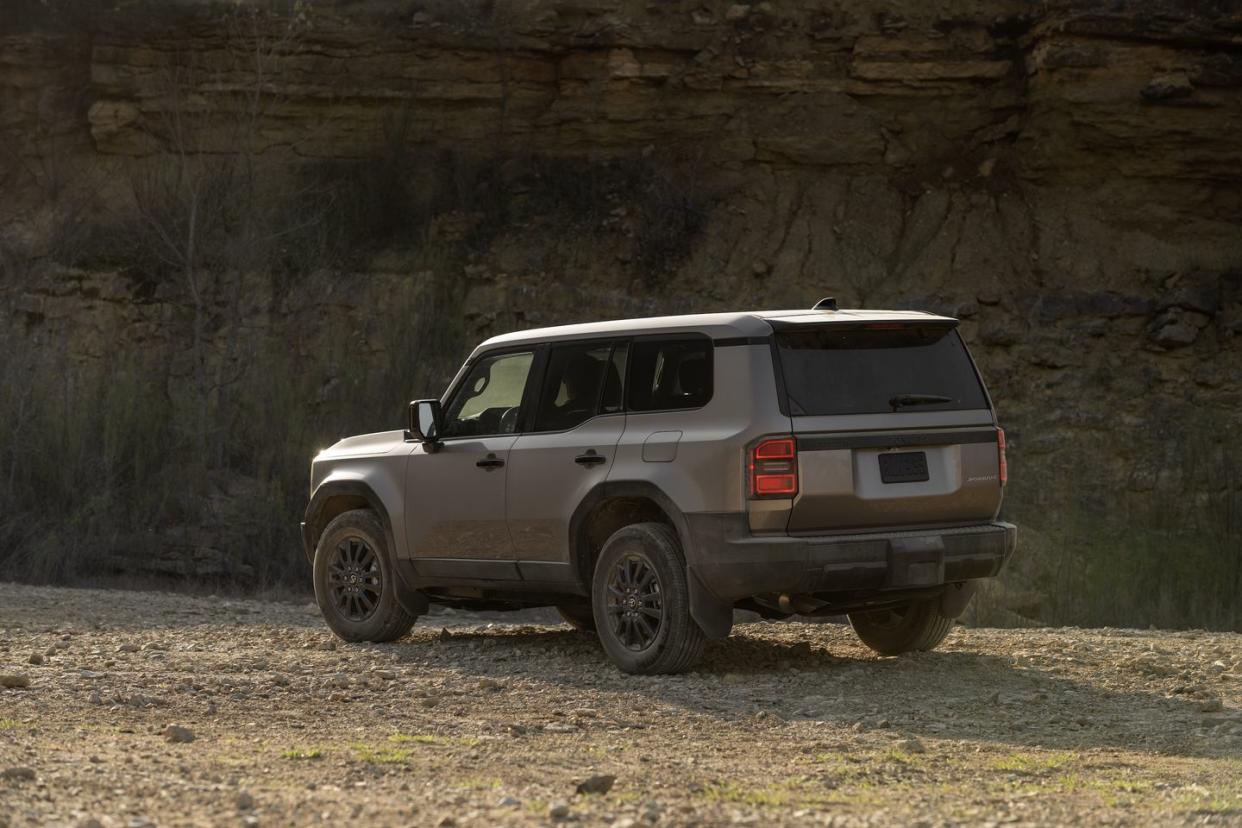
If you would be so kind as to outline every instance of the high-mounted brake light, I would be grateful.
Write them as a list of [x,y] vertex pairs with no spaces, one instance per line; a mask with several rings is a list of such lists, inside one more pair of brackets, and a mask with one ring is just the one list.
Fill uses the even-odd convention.
[[1007,470],[1006,441],[1004,429],[998,427],[997,432],[998,457],[999,465],[999,482],[1002,487],[1006,485],[1007,481]]
[[879,322],[875,323],[869,323],[862,326],[867,330],[903,330],[907,326],[902,323],[892,322]]
[[786,498],[795,496],[798,491],[797,452],[795,439],[791,437],[781,437],[764,440],[751,448],[747,462],[749,496],[753,498],[777,497]]

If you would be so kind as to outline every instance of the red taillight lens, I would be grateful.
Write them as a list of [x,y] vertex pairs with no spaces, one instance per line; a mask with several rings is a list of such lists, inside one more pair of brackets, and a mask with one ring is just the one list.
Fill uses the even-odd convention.
[[798,493],[797,457],[796,442],[791,436],[764,440],[752,448],[748,460],[749,493],[752,498],[773,497],[792,497]]
[[1002,488],[1007,482],[1007,464],[1005,431],[1001,428],[997,428],[997,437],[999,468],[999,481]]
[[795,441],[791,438],[780,438],[765,441],[755,446],[753,452],[755,460],[792,460],[796,455]]

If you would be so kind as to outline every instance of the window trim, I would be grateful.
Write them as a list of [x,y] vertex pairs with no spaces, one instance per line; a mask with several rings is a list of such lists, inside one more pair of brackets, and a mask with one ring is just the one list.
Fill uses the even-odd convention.
[[[596,419],[608,417],[686,412],[699,411],[715,399],[714,354],[716,343],[707,333],[692,331],[666,333],[606,335],[521,343],[488,349],[467,359],[441,399],[443,408],[447,410],[460,392],[474,367],[483,359],[514,353],[533,353],[533,360],[521,403],[523,412],[514,432],[444,437],[441,441],[448,442],[532,434],[567,434]],[[620,411],[600,412],[598,399],[595,414],[572,428],[555,431],[534,431],[536,408],[547,379],[551,348],[559,346],[585,345],[598,343],[610,343],[610,362],[619,346],[627,349],[626,367],[622,380],[622,407]],[[634,362],[632,351],[635,343],[655,341],[684,341],[689,340],[705,341],[707,348],[709,395],[700,406],[641,410],[635,410],[630,407],[631,374]],[[775,346],[775,338],[771,338],[771,344]]]
[[[632,337],[630,341],[631,352],[628,356],[623,390],[624,400],[624,410],[627,415],[639,416],[649,414],[664,414],[668,413],[698,411],[710,404],[714,400],[715,392],[714,369],[714,342],[708,334],[697,332],[681,332],[666,334],[649,334]],[[635,362],[632,351],[634,345],[643,342],[686,341],[689,340],[700,340],[706,342],[707,373],[709,385],[709,392],[706,400],[699,406],[636,410],[630,407],[630,396],[632,389],[631,376]]]
[[466,381],[476,366],[484,359],[512,354],[532,353],[532,362],[526,380],[520,405],[522,412],[514,431],[481,434],[446,436],[439,438],[439,442],[451,442],[513,436],[526,433],[528,426],[530,399],[537,371],[542,371],[546,355],[546,343],[525,343],[524,344],[495,348],[482,352],[467,360],[459,370],[458,375],[442,398],[442,409],[447,411],[465,386]]

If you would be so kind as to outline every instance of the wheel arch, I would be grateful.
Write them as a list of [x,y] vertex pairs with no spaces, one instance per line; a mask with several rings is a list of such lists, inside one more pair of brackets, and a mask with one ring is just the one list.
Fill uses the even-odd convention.
[[425,615],[428,609],[427,598],[412,587],[408,562],[401,559],[398,553],[390,514],[382,499],[366,481],[350,478],[328,478],[316,489],[306,509],[303,527],[305,553],[313,567],[316,547],[325,527],[338,515],[353,509],[369,509],[376,513],[383,528],[386,543],[395,568],[395,581],[398,599],[408,612],[416,616]]
[[313,563],[315,550],[325,528],[338,515],[354,509],[369,509],[375,512],[383,525],[389,549],[395,553],[395,545],[390,516],[382,500],[366,482],[353,479],[329,479],[320,485],[312,496],[305,512],[303,537],[305,553],[309,562]]
[[709,638],[724,638],[730,633],[732,624],[732,604],[719,598],[704,586],[689,563],[698,553],[693,536],[682,512],[668,495],[656,485],[648,481],[607,481],[594,487],[580,503],[571,517],[569,528],[569,561],[574,582],[580,585],[589,597],[595,561],[608,537],[622,526],[648,521],[667,524],[679,538],[686,561],[691,613],[695,621]]

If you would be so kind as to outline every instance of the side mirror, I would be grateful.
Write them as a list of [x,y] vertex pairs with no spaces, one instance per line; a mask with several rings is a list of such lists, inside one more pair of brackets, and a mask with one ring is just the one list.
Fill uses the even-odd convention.
[[415,440],[432,446],[436,446],[442,423],[442,415],[440,401],[436,399],[413,400],[409,405],[406,435],[407,440]]

